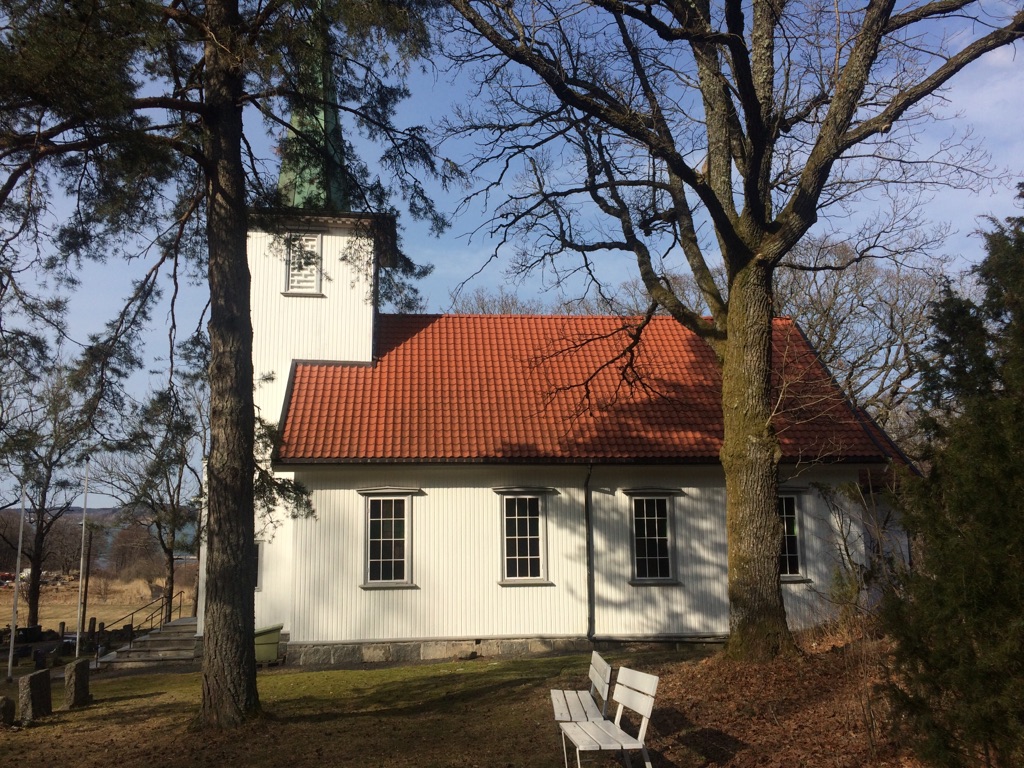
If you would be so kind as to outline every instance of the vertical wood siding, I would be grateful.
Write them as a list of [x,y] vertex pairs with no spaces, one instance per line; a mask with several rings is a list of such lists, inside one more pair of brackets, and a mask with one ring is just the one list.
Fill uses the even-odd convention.
[[[272,423],[279,421],[293,359],[330,360],[370,362],[372,358],[373,323],[373,273],[369,260],[371,244],[367,238],[357,239],[341,228],[321,233],[322,270],[319,296],[284,295],[287,285],[287,260],[283,242],[272,233],[249,232],[247,249],[251,278],[254,371],[258,381],[254,395],[258,415]],[[258,534],[264,545],[260,566],[261,588],[255,593],[256,626],[284,623],[288,629],[294,623],[296,579],[302,571],[304,561],[295,539],[296,522],[288,519],[287,512],[278,509],[276,516],[281,527]],[[264,528],[264,521],[257,520],[257,532]],[[273,381],[258,380],[272,374]]]
[[367,259],[371,252],[369,239],[358,240],[339,230],[332,230],[322,236],[323,278],[321,282],[322,296],[285,295],[287,267],[283,244],[268,233],[250,232],[248,242],[249,261],[252,279],[253,362],[257,380],[271,373],[275,380],[258,384],[255,394],[257,407],[264,418],[276,422],[280,416],[292,360],[332,360],[369,363],[372,359],[373,321],[373,272]]
[[801,578],[783,582],[783,594],[790,628],[803,629],[819,625],[834,618],[838,610],[832,591],[838,575],[849,568],[848,558],[866,566],[866,531],[863,518],[864,512],[837,490],[832,494],[833,506],[829,505],[819,490],[820,486],[838,488],[857,477],[844,469],[822,467],[802,474],[791,481],[782,483],[782,493],[787,493],[787,487],[796,487],[798,537],[800,542]]
[[[317,642],[441,638],[476,638],[514,636],[581,636],[586,634],[586,579],[582,492],[562,487],[559,494],[545,495],[547,576],[552,585],[502,586],[502,527],[501,498],[491,488],[511,485],[556,486],[566,471],[497,469],[462,467],[458,468],[401,470],[378,468],[315,471],[302,478],[313,488],[317,519],[295,522],[295,580],[293,642]],[[364,589],[365,499],[356,490],[384,486],[416,487],[422,491],[411,498],[409,551],[413,589]]]
[[[587,469],[578,467],[382,467],[310,468],[299,476],[313,489],[316,519],[289,521],[265,551],[268,563],[263,573],[263,589],[257,595],[257,620],[260,624],[285,623],[297,643],[547,636],[585,637],[587,630],[587,584],[583,486]],[[595,564],[595,631],[598,638],[646,638],[724,635],[728,633],[727,556],[724,489],[719,468],[595,468],[591,479]],[[837,566],[837,525],[812,482],[845,482],[856,476],[850,470],[810,470],[787,486],[798,495],[803,579],[782,586],[792,627],[799,629],[829,616],[828,590]],[[364,589],[365,499],[357,490],[383,487],[417,488],[410,505],[410,565],[414,589]],[[492,488],[506,486],[548,486],[559,492],[544,496],[547,585],[502,586],[502,499]],[[633,584],[631,498],[624,490],[655,487],[679,489],[670,504],[675,583],[662,585]],[[856,525],[848,537],[852,548],[863,548],[862,533]]]
[[256,524],[257,539],[263,543],[258,565],[260,586],[255,595],[255,626],[260,627],[283,623],[287,627],[293,623],[292,609],[293,605],[294,547],[294,525],[283,510],[278,510],[278,517],[280,524],[275,530],[262,526],[259,519]]
[[[696,636],[721,635],[728,632],[728,613],[724,493],[720,471],[713,468],[616,468],[604,470],[594,480],[595,560],[597,564],[595,584],[595,630],[598,637],[623,638],[691,635]],[[670,497],[670,543],[675,577],[672,584],[633,583],[632,500],[624,491],[630,488],[649,488],[676,489],[680,492]]]

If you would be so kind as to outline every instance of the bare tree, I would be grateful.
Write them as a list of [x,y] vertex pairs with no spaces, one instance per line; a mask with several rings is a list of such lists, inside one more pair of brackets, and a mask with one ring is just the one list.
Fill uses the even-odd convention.
[[158,542],[142,525],[135,525],[130,522],[127,526],[116,529],[112,537],[107,559],[110,570],[124,581],[141,579],[151,584],[165,574],[165,566]]
[[450,312],[454,314],[536,314],[548,311],[547,305],[541,299],[525,299],[513,292],[509,292],[500,287],[496,292],[481,288],[477,288],[467,294],[463,292],[453,293],[450,297],[451,301]]
[[[16,537],[14,546],[9,545],[7,541],[0,537],[0,571],[12,573],[15,571],[17,554],[16,547]],[[20,512],[12,508],[9,507],[0,509],[0,530],[12,531],[16,534]]]
[[[903,234],[918,229],[916,190],[981,181],[986,158],[965,143],[948,142],[932,149],[915,138],[933,119],[934,94],[968,64],[1024,35],[1024,11],[967,0],[927,0],[900,5],[884,0],[863,3],[783,2],[596,0],[586,4],[556,0],[453,0],[455,34],[448,37],[452,57],[478,72],[480,88],[471,107],[459,112],[452,134],[479,136],[478,165],[497,167],[485,194],[507,187],[508,198],[491,222],[503,245],[514,247],[514,269],[550,269],[560,276],[580,276],[600,296],[603,263],[619,255],[634,260],[649,299],[711,345],[722,368],[724,435],[721,460],[726,475],[731,655],[748,659],[768,659],[791,650],[776,561],[782,534],[776,508],[779,443],[772,424],[771,331],[776,270],[821,217],[849,215],[868,193],[892,190],[891,205],[861,219],[862,231],[854,238],[863,257],[914,250]],[[684,302],[664,277],[683,262],[689,269],[711,316]],[[725,281],[716,280],[713,267],[720,258]]]
[[205,403],[189,403],[175,388],[154,392],[145,403],[132,409],[126,420],[125,436],[118,444],[116,451],[98,457],[97,488],[117,499],[121,506],[121,523],[145,531],[158,549],[163,562],[164,584],[163,621],[171,621],[175,586],[175,562],[183,554],[194,553],[196,547],[199,503],[202,496],[201,445],[205,435],[201,417],[195,409]]
[[[82,483],[78,467],[92,437],[95,412],[85,396],[72,385],[73,370],[58,361],[26,392],[21,392],[19,407],[13,416],[6,438],[0,446],[0,463],[12,482],[7,489],[7,495],[13,497],[23,488],[30,523],[22,550],[30,570],[26,594],[28,607],[27,624],[37,624],[43,566],[48,557],[47,542],[49,536],[81,491]],[[7,517],[0,520],[0,538],[9,546],[16,548],[19,534],[16,519],[13,526],[6,525]]]
[[810,236],[796,246],[776,274],[775,300],[777,314],[795,317],[850,402],[869,413],[903,449],[913,455],[920,436],[911,403],[920,386],[915,357],[924,349],[930,330],[930,306],[940,297],[945,278],[941,261],[859,259],[850,245]]
[[73,571],[78,570],[81,559],[81,548],[82,534],[80,524],[66,515],[58,519],[51,528],[46,543],[46,559],[64,575],[68,575]]

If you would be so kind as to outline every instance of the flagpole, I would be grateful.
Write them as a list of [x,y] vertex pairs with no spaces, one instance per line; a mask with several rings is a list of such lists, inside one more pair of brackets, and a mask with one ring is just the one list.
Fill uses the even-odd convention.
[[8,668],[6,680],[9,684],[13,681],[14,652],[17,623],[18,602],[20,582],[21,564],[25,515],[25,494],[24,483],[21,487],[21,502],[19,532],[17,552],[15,580],[9,648]]
[[85,464],[85,472],[83,498],[81,554],[79,576],[78,617],[75,648],[75,659],[80,657],[81,638],[84,628],[84,589],[86,566],[86,538],[90,458],[86,455]]

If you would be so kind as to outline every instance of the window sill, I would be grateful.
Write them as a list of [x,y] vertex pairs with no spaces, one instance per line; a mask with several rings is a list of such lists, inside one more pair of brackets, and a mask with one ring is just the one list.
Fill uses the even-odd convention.
[[809,584],[814,583],[812,579],[808,577],[800,575],[782,575],[780,578],[782,584]]
[[631,578],[628,583],[632,586],[643,587],[675,587],[682,586],[682,582],[677,579],[643,579]]
[[503,587],[552,587],[556,584],[545,579],[522,579],[506,580],[502,579],[497,583]]
[[416,590],[420,588],[413,583],[391,582],[365,582],[360,585],[360,589],[373,591],[380,590]]
[[290,291],[283,291],[280,295],[287,297],[295,297],[318,298],[324,298],[327,296],[321,292]]

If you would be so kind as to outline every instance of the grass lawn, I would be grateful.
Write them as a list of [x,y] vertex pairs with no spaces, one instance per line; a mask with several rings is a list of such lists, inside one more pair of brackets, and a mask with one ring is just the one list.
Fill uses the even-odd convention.
[[[48,768],[62,764],[89,767],[149,768],[168,764],[247,768],[349,766],[533,766],[555,767],[563,764],[561,741],[552,718],[548,688],[584,686],[590,654],[519,660],[478,659],[464,662],[356,670],[300,671],[286,667],[259,671],[259,690],[266,717],[233,734],[208,734],[189,730],[198,705],[201,681],[198,672],[162,675],[94,673],[90,685],[96,703],[80,711],[59,711],[30,728],[0,733],[4,765],[21,768]],[[700,654],[696,650],[628,656],[629,665],[642,669],[674,659],[683,660]],[[61,682],[53,688],[55,710],[63,708],[63,687]],[[0,695],[16,695],[13,685],[0,685]],[[590,759],[588,766],[612,765],[615,761]],[[608,654],[616,667],[627,659]]]

